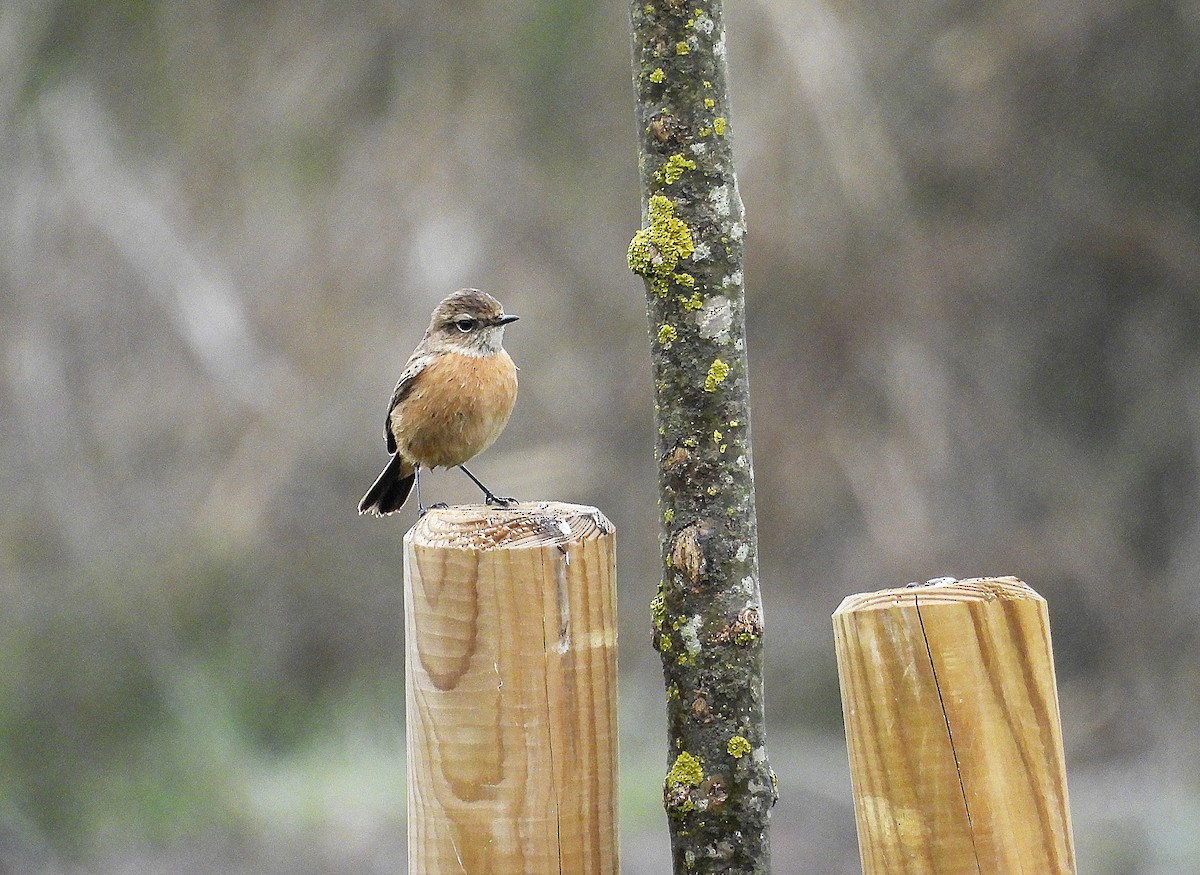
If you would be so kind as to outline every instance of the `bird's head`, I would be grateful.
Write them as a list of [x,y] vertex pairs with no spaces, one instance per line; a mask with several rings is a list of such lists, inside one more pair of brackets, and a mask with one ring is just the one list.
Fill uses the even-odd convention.
[[494,353],[501,349],[504,327],[519,318],[515,315],[505,314],[502,305],[495,297],[476,289],[463,289],[452,294],[439,303],[432,315],[427,337],[444,348],[465,354],[482,356]]

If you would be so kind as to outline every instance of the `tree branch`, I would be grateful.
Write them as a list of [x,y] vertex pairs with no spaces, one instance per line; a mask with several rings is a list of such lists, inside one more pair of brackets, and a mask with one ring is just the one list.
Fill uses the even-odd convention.
[[721,1],[632,3],[632,36],[644,226],[634,236],[628,252],[630,268],[645,279],[654,373],[664,576],[652,606],[654,644],[662,656],[667,689],[670,766],[663,786],[676,873],[765,873],[769,871],[768,815],[777,795],[766,755],[762,669],[763,622],[759,589],[744,315],[743,252],[745,224],[733,166]]

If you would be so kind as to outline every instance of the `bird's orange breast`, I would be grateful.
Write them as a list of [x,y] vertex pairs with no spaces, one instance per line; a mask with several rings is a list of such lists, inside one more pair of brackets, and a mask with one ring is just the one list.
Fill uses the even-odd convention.
[[485,357],[449,352],[439,353],[416,377],[410,390],[391,412],[389,424],[400,454],[426,467],[448,467],[462,464],[491,445],[501,433],[511,414],[517,393],[516,367],[507,353],[502,350]]

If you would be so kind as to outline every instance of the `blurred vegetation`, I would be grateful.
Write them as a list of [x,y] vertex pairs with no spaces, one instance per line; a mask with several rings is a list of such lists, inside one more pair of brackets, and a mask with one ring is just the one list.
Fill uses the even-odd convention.
[[[507,493],[597,504],[620,528],[625,872],[661,871],[668,859],[656,777],[665,766],[660,672],[649,646],[646,607],[658,581],[649,368],[641,288],[623,258],[639,219],[625,3],[300,3],[209,0],[9,0],[0,7],[0,492],[0,869],[5,871],[391,872],[403,867],[401,519],[359,520],[354,505],[383,461],[382,412],[398,371],[439,298],[464,284],[490,289],[523,318],[507,340],[523,378],[515,418],[477,472]],[[1185,2],[833,3],[760,0],[727,9],[736,162],[749,222],[747,282],[773,763],[782,783],[773,832],[780,871],[858,872],[828,615],[845,594],[940,575],[1019,574],[1051,602],[1081,872],[1190,873],[1200,855],[1200,584],[1200,116],[1200,6]],[[474,500],[464,477],[434,476],[435,500]]]

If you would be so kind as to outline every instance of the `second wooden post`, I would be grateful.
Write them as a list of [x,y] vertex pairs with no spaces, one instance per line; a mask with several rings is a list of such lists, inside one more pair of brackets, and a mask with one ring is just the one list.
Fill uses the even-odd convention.
[[527,503],[511,508],[464,506],[430,510],[405,537],[405,580],[409,855],[408,871],[425,875],[490,875],[494,873],[613,875],[618,871],[616,795],[617,787],[615,540],[613,525],[595,508],[555,503]]
[[833,617],[863,873],[870,875],[1073,875],[1075,869],[1058,704],[1045,601],[1016,577],[941,582],[847,597]]

